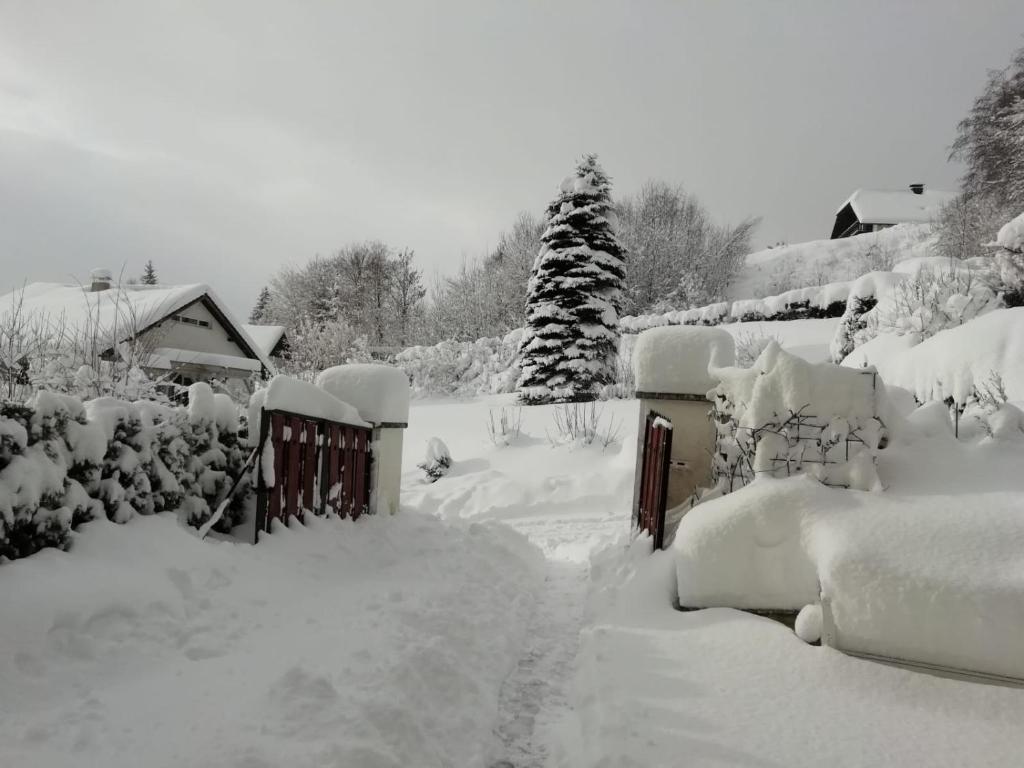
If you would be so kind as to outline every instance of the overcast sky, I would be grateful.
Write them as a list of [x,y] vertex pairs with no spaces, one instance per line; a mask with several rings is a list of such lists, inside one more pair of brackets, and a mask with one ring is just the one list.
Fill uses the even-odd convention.
[[65,281],[100,266],[136,274],[150,257],[165,282],[208,282],[241,314],[276,269],[356,240],[375,239],[415,250],[426,273],[454,271],[463,258],[485,253],[521,209],[540,213],[581,152],[598,152],[618,194],[632,192],[652,176],[686,186],[723,222],[762,215],[755,245],[828,237],[835,208],[858,186],[902,187],[915,180],[951,190],[960,170],[945,161],[956,125],[984,83],[987,69],[1005,66],[1024,38],[1024,2],[1017,0],[842,2],[406,2],[197,2],[0,0],[0,268],[6,289],[27,280]]

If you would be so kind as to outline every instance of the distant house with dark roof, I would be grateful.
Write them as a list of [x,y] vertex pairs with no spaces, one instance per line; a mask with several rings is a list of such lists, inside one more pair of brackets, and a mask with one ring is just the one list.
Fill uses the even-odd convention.
[[857,189],[842,205],[837,212],[831,238],[836,239],[879,230],[901,223],[926,223],[932,221],[941,208],[954,197],[954,193],[936,190],[926,190],[924,184],[910,184],[907,190],[887,190]]

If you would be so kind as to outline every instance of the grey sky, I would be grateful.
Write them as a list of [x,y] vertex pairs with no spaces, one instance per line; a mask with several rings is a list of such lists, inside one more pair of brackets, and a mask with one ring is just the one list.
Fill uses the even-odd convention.
[[356,240],[377,239],[415,250],[426,272],[454,270],[463,257],[483,253],[523,208],[539,213],[581,152],[598,152],[620,195],[656,176],[695,191],[721,221],[762,215],[756,245],[828,236],[835,207],[857,186],[903,186],[913,180],[951,189],[960,170],[945,161],[956,124],[984,83],[987,68],[1003,67],[1024,39],[1024,4],[1019,0],[966,2],[456,2],[442,3],[185,2],[0,0],[0,264],[6,289],[27,280],[65,280],[100,265],[136,274],[150,257],[166,282],[209,282],[240,313],[247,312],[259,288],[278,267]]

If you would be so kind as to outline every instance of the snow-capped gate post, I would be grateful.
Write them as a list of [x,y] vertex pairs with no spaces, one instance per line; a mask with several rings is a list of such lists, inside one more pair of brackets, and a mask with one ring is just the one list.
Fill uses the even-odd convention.
[[403,432],[408,423],[410,390],[408,378],[403,371],[393,366],[380,364],[348,364],[327,369],[317,376],[315,385],[355,407],[363,418],[373,425],[371,448],[372,455],[370,511],[393,513],[398,512],[400,501],[401,469],[403,441]]
[[[638,442],[633,504],[634,526],[638,524],[638,514],[644,482],[644,445],[648,417],[652,412],[671,423],[672,435],[665,506],[669,511],[685,503],[698,488],[711,486],[712,455],[715,445],[715,429],[709,418],[711,406],[706,394],[717,384],[709,372],[709,367],[732,365],[735,354],[733,338],[728,332],[717,328],[693,326],[672,326],[650,329],[639,334],[632,357],[636,386],[636,397],[640,400]],[[669,533],[678,521],[678,517],[665,521]]]

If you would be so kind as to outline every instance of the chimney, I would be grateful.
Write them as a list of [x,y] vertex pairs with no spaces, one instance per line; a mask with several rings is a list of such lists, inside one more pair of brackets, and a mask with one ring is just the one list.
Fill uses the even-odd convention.
[[923,194],[925,185],[922,183],[913,183],[909,185],[909,187],[913,194],[919,195]]
[[109,269],[94,269],[90,274],[91,281],[90,292],[98,292],[110,289],[112,285],[112,275]]

